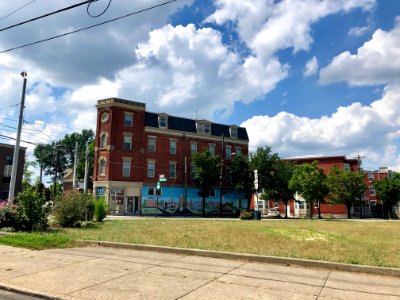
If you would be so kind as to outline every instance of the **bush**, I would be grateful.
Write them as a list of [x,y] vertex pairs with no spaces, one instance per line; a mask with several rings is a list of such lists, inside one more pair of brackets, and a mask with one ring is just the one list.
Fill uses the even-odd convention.
[[107,211],[107,207],[105,203],[105,199],[102,197],[95,201],[94,212],[95,220],[98,222],[102,222],[106,216]]
[[15,229],[19,228],[18,221],[17,205],[12,205],[7,201],[5,202],[0,202],[0,228],[4,228],[11,227]]
[[63,227],[80,227],[81,222],[91,220],[93,219],[94,205],[93,196],[73,191],[65,194],[63,198],[56,198],[56,206],[54,210],[54,217],[56,224],[57,224]]
[[253,220],[254,218],[253,213],[250,211],[245,211],[247,212],[243,212],[240,216],[241,220]]
[[48,229],[48,216],[50,212],[51,208],[49,204],[45,200],[45,196],[40,194],[35,187],[28,187],[18,194],[15,201],[17,205],[16,212],[17,210],[17,224],[15,229],[19,230],[20,229],[24,230],[29,231],[35,230],[44,231]]

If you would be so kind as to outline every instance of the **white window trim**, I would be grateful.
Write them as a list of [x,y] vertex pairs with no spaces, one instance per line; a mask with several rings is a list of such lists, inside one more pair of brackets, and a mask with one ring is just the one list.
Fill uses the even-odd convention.
[[[122,169],[122,176],[125,177],[130,177],[131,175],[131,163],[132,159],[130,158],[123,158]],[[128,175],[125,175],[124,173],[125,167],[128,167],[125,164],[125,162],[129,162],[129,170]]]
[[[133,126],[133,123],[134,113],[130,112],[124,112],[124,126],[131,127]],[[131,118],[131,124],[126,124],[125,120],[126,116],[130,116]]]
[[[157,149],[157,137],[155,136],[148,136],[147,139],[147,152],[150,153],[156,153]],[[154,151],[149,151],[150,147],[149,148],[150,144],[150,140],[154,140]]]
[[[107,163],[107,159],[104,157],[100,157],[98,161],[98,169],[99,167],[98,174],[100,176],[105,176],[106,174]],[[102,161],[104,161],[104,172],[100,172],[102,171],[101,164]]]
[[[156,161],[154,160],[147,160],[147,178],[155,178],[156,174]],[[152,163],[154,167],[153,170],[153,176],[149,176],[149,164]]]
[[[168,128],[168,115],[166,114],[159,114],[158,117],[158,127],[161,128],[166,128],[164,129]],[[161,118],[165,118],[165,126],[161,126]]]

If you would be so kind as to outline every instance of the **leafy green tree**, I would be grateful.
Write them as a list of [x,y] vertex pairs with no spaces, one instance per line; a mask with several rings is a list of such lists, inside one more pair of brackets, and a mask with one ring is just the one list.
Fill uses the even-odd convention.
[[275,161],[273,166],[274,182],[273,187],[270,191],[270,196],[274,199],[279,201],[285,205],[285,218],[287,218],[287,207],[290,200],[294,199],[295,190],[290,187],[289,183],[293,175],[295,167],[291,162],[284,161],[279,159]]
[[256,152],[250,154],[250,163],[252,170],[258,170],[258,182],[259,190],[263,190],[263,191],[268,197],[266,198],[270,199],[275,186],[275,179],[274,175],[275,171],[274,167],[276,163],[279,159],[278,153],[272,153],[271,148],[267,146],[264,148],[261,147],[257,148]]
[[382,202],[384,214],[384,218],[397,218],[393,211],[393,207],[400,201],[400,173],[393,173],[391,177],[386,177],[382,179],[378,180],[374,180],[373,185],[376,191],[377,198]]
[[[78,141],[78,157],[79,157],[77,169],[77,179],[84,179],[85,158],[86,146],[86,141],[89,142],[89,174],[93,174],[93,159],[90,159],[94,157],[94,132],[91,130],[82,130],[82,133],[74,133],[65,135],[63,139],[49,144],[39,144],[34,150],[34,155],[39,166],[42,167],[45,175],[54,177],[57,172],[57,178],[61,178],[62,172],[68,168],[73,168],[75,156],[75,145]],[[90,180],[89,187],[92,187],[92,182]]]
[[318,162],[314,161],[313,163],[309,164],[304,164],[296,166],[292,177],[289,182],[289,188],[297,192],[309,203],[310,211],[310,218],[314,217],[313,216],[313,212],[312,201],[316,201],[318,206],[318,215],[321,219],[320,209],[320,205],[324,198],[328,194],[329,190],[326,181],[326,176],[323,170],[317,166]]
[[255,192],[254,181],[254,173],[251,167],[249,160],[243,155],[235,155],[232,160],[231,167],[231,172],[232,184],[234,188],[243,192],[247,200],[247,210],[249,210],[252,196]]
[[192,161],[195,167],[195,183],[199,190],[198,194],[202,199],[202,214],[205,218],[205,198],[210,196],[211,193],[215,188],[219,179],[219,167],[218,158],[212,156],[208,150],[204,150],[203,152],[195,153],[193,156]]
[[327,178],[327,182],[329,189],[329,197],[331,201],[335,204],[345,204],[347,209],[347,218],[351,219],[351,208],[360,197],[364,193],[366,186],[364,182],[364,175],[362,172],[358,172],[349,170],[345,170],[341,169],[334,165],[330,170]]
[[25,161],[23,175],[23,184],[24,186],[29,185],[31,185],[33,180],[32,175],[33,177],[34,172],[29,169],[31,167],[35,168],[36,166],[37,168],[37,162],[33,161]]

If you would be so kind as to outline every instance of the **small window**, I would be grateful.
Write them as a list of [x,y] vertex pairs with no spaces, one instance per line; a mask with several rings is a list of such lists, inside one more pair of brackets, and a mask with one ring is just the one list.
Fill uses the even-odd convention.
[[107,135],[106,133],[102,133],[100,139],[100,148],[106,148],[107,146]]
[[127,177],[131,176],[130,175],[131,161],[132,160],[124,159],[123,162],[123,169],[122,176]]
[[169,176],[171,179],[175,179],[176,177],[176,162],[170,162],[169,169]]
[[13,163],[13,159],[12,155],[7,155],[6,158],[6,165],[12,165]]
[[131,150],[132,148],[132,136],[130,135],[124,135],[124,149],[127,150]]
[[99,175],[100,175],[104,176],[106,171],[106,163],[105,159],[100,159],[99,166]]
[[373,173],[370,171],[368,171],[368,178],[369,182],[372,182],[374,179]]
[[204,133],[210,134],[211,132],[211,127],[209,123],[205,123],[204,126]]
[[133,114],[131,113],[125,113],[124,120],[124,125],[127,126],[133,126]]
[[155,176],[155,162],[153,161],[149,161],[148,164],[148,168],[147,177],[150,178],[154,178]]
[[196,170],[194,165],[191,165],[190,170],[190,179],[195,179]]
[[210,144],[209,146],[209,150],[211,157],[215,157],[215,146],[216,148],[215,144]]
[[375,200],[371,200],[370,202],[370,206],[374,206],[375,208],[376,204],[376,201]]
[[203,133],[204,131],[204,124],[202,123],[198,123],[196,124],[197,126],[197,132],[199,133]]
[[236,147],[235,150],[236,155],[241,155],[242,153],[242,151],[240,147]]
[[370,187],[370,195],[375,195],[375,188],[374,187]]
[[343,167],[345,171],[349,171],[350,170],[350,166],[349,163],[345,163],[344,162]]
[[231,154],[232,150],[231,152],[232,147],[230,146],[226,146],[225,149],[225,159],[229,159],[227,160],[231,159]]
[[194,155],[192,154],[197,153],[197,143],[191,143],[191,154]]
[[153,187],[149,187],[148,190],[148,196],[154,196],[155,194],[155,188]]
[[237,128],[235,127],[231,127],[230,130],[230,134],[231,138],[235,138],[236,140],[237,136]]
[[156,151],[156,138],[154,137],[148,137],[148,152],[151,153],[155,153]]
[[167,117],[165,116],[159,116],[159,127],[162,128],[167,128]]
[[177,144],[176,140],[170,140],[170,154],[172,155],[176,155],[177,145]]

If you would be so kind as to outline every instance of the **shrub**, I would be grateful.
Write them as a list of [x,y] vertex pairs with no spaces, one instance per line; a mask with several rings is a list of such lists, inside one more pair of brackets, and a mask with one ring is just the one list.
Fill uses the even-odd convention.
[[65,194],[63,198],[56,198],[56,206],[54,210],[54,216],[55,222],[59,225],[63,227],[75,227],[80,226],[81,222],[93,219],[93,213],[94,209],[93,196],[73,191]]
[[252,212],[250,211],[245,211],[247,212],[243,212],[240,216],[241,220],[252,220],[254,217]]
[[105,199],[102,197],[95,201],[95,205],[94,216],[96,221],[98,222],[102,222],[106,216],[107,211],[107,207],[105,203]]
[[20,229],[28,231],[36,230],[43,231],[48,229],[48,216],[51,210],[50,206],[46,203],[44,195],[40,195],[35,187],[28,187],[18,194],[15,201],[17,205],[16,209],[17,213],[17,230]]
[[19,228],[18,223],[18,218],[17,207],[16,205],[12,205],[7,201],[3,202],[0,202],[0,228],[6,228],[11,227],[15,229]]

